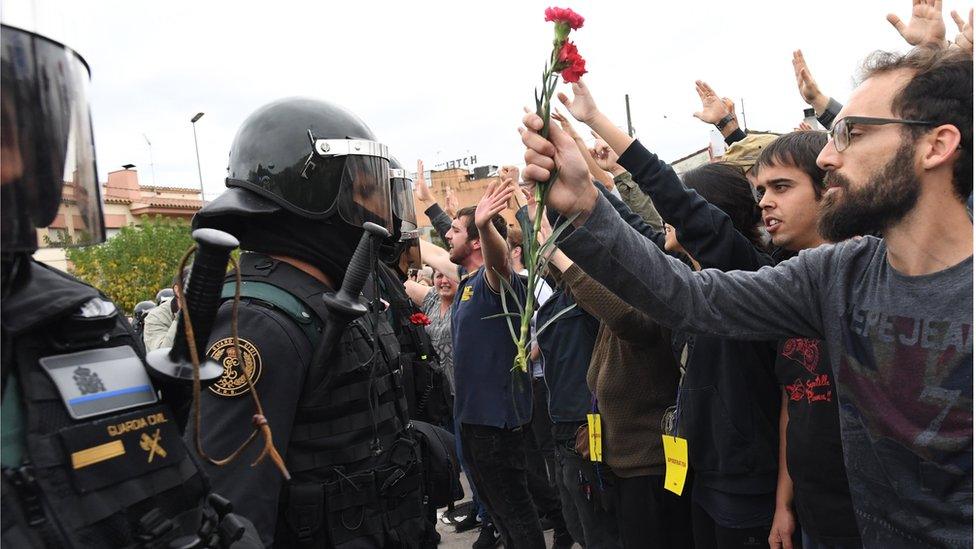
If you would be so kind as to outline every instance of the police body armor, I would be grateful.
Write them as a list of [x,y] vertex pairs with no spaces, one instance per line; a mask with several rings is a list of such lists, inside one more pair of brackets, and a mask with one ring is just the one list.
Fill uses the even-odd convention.
[[[411,435],[400,365],[399,348],[391,326],[379,311],[372,311],[349,325],[324,364],[310,364],[307,378],[315,378],[312,368],[328,368],[332,372],[325,387],[306,383],[297,407],[285,461],[292,477],[280,499],[275,545],[283,547],[415,547],[422,538],[425,530],[423,480],[419,445]],[[279,310],[297,322],[314,347],[322,333],[323,319],[330,318],[321,297],[323,286],[292,266],[262,254],[248,253],[241,255],[242,297]],[[222,296],[227,299],[234,295],[234,282],[227,282]]]
[[403,288],[403,284],[392,269],[382,263],[376,272],[379,278],[382,297],[390,302],[389,315],[400,346],[410,419],[416,419],[443,427],[450,419],[452,405],[449,386],[444,373],[437,368],[438,357],[431,343],[430,338],[422,324],[414,322],[414,314],[421,312],[410,299]]
[[22,288],[3,301],[3,359],[5,386],[2,417],[5,436],[2,502],[3,547],[163,547],[178,536],[197,534],[206,514],[203,502],[208,490],[205,479],[186,450],[169,407],[160,402],[144,368],[142,353],[125,318],[96,290],[63,273],[27,260],[28,279]]

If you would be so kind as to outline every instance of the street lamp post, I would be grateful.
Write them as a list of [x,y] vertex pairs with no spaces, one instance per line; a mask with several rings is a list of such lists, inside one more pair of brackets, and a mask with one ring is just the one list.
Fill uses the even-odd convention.
[[201,203],[204,199],[204,192],[202,178],[202,173],[200,165],[199,151],[195,123],[204,116],[204,112],[200,112],[191,118],[191,124],[193,128],[194,140],[197,161],[199,182],[201,194]]

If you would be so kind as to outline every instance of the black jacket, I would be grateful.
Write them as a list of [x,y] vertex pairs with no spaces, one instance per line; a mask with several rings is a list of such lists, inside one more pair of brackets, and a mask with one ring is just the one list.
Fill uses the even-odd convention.
[[[780,401],[778,384],[774,374],[775,344],[771,342],[746,342],[707,337],[689,338],[676,333],[676,350],[679,354],[685,342],[689,343],[686,371],[679,393],[679,433],[688,439],[690,464],[695,473],[696,495],[702,486],[732,494],[767,494],[772,502],[775,496],[778,464],[778,424]],[[673,226],[683,247],[705,268],[753,271],[774,263],[773,258],[736,230],[730,218],[719,208],[710,204],[695,191],[686,188],[669,165],[635,141],[620,157],[619,163],[630,172],[642,190],[649,195],[665,222]]]

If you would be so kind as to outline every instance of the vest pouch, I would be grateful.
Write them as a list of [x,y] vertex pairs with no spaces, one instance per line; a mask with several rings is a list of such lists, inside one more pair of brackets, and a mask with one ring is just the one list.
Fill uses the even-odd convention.
[[325,533],[322,529],[325,513],[325,490],[323,485],[318,483],[304,483],[302,484],[288,484],[287,489],[287,502],[284,516],[289,529],[293,537],[289,544],[300,548],[321,547],[326,545]]
[[445,430],[421,421],[410,422],[415,436],[420,444],[422,464],[424,475],[424,494],[430,505],[435,508],[445,507],[450,504],[463,498],[463,489],[460,482],[458,461],[455,452],[454,436]]

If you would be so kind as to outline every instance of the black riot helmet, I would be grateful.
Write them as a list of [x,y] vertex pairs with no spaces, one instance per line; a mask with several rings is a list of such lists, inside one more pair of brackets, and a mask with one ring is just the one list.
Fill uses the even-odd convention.
[[323,220],[336,217],[358,229],[367,221],[374,222],[393,232],[389,178],[389,157],[386,146],[378,142],[370,129],[355,115],[332,103],[310,98],[289,98],[273,102],[260,108],[248,117],[237,132],[231,149],[226,183],[228,187],[245,189],[297,216],[312,220]]
[[40,35],[2,24],[0,62],[0,111],[0,233],[3,253],[30,252],[52,243],[40,237],[38,230],[52,224],[63,204],[65,217],[73,220],[73,242],[85,244],[104,242],[105,234],[87,92],[91,72],[82,57],[62,44]]
[[420,253],[419,234],[414,202],[413,189],[413,181],[395,158],[391,157],[390,162],[390,180],[392,199],[393,220],[397,230],[385,244],[380,249],[381,259],[386,263],[400,272],[405,277],[410,268],[418,269],[422,266]]
[[133,311],[133,316],[136,321],[140,322],[143,320],[150,310],[154,309],[157,305],[155,302],[146,300],[147,301],[142,301],[136,304]]

